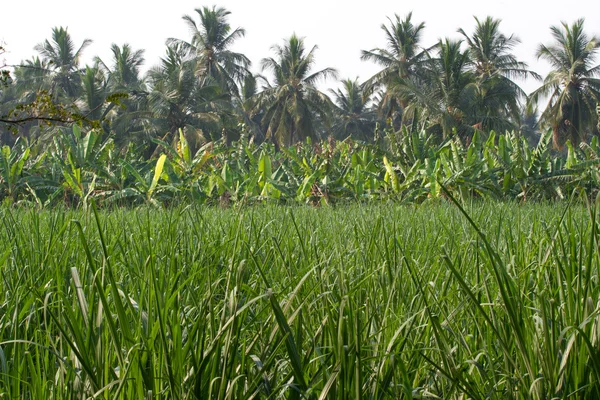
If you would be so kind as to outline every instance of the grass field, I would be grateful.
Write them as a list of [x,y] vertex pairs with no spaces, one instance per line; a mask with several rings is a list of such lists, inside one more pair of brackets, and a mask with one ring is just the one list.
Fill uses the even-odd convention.
[[239,209],[198,208],[117,210],[110,212],[0,210],[0,398],[49,399],[267,399],[357,399],[440,398],[445,399],[600,398],[600,305],[598,223],[594,207],[563,203],[526,205],[484,202],[465,206],[468,217],[455,205],[446,202],[419,206],[357,205],[318,208],[257,206]]

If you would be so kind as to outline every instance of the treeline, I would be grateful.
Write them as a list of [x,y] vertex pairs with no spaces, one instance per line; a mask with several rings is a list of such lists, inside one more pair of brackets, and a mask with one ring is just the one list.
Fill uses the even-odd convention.
[[[534,145],[539,139],[539,133],[551,128],[555,147],[562,148],[568,139],[575,147],[598,134],[600,83],[595,59],[600,43],[597,38],[585,33],[583,20],[551,27],[551,41],[538,47],[537,56],[552,64],[552,71],[543,79],[512,53],[519,38],[502,32],[499,20],[492,18],[476,19],[473,29],[459,29],[461,40],[444,39],[436,43],[423,43],[424,22],[414,22],[411,15],[395,16],[382,25],[382,40],[378,47],[362,51],[362,60],[380,65],[380,71],[364,82],[348,79],[341,81],[340,89],[324,93],[316,85],[323,80],[340,79],[335,68],[315,69],[316,48],[307,48],[302,38],[294,35],[273,46],[272,56],[260,60],[260,74],[251,74],[252,63],[245,55],[232,51],[232,45],[245,34],[245,29],[230,27],[228,19],[230,12],[220,7],[203,7],[183,20],[191,29],[192,37],[167,40],[165,55],[143,75],[144,51],[127,45],[112,45],[112,60],[96,58],[93,64],[82,66],[80,60],[91,40],[75,44],[66,28],[53,28],[52,37],[35,46],[37,54],[4,76],[0,91],[0,141],[11,146],[17,138],[26,138],[32,143],[48,143],[62,127],[76,122],[112,140],[118,149],[134,149],[146,158],[159,155],[157,140],[176,146],[181,130],[194,154],[205,143],[220,140],[230,143],[245,135],[258,143],[268,140],[279,149],[309,139],[317,140],[330,137],[373,142],[377,126],[395,131],[424,132],[440,141],[456,135],[466,146],[476,130],[486,136],[491,132],[518,131]],[[518,86],[522,79],[538,79],[541,86],[529,96]]]

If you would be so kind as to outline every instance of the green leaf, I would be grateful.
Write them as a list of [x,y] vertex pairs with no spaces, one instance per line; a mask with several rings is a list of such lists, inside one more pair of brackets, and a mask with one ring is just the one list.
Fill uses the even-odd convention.
[[399,192],[399,183],[397,175],[394,170],[392,165],[389,161],[386,156],[384,156],[383,161],[385,166],[386,172],[386,176],[385,180],[386,182],[391,183],[392,189],[395,193]]
[[259,175],[259,185],[261,189],[265,187],[266,182],[272,177],[272,167],[270,158],[268,154],[263,151],[260,158],[258,167]]
[[180,127],[179,132],[179,147],[178,152],[181,158],[183,159],[187,166],[190,166],[192,161],[191,157],[191,153],[189,145],[185,136],[182,129]]
[[162,174],[163,169],[165,161],[166,161],[166,155],[162,154],[159,158],[156,164],[154,172],[154,176],[151,183],[149,190],[148,188],[147,198],[151,198],[152,195],[157,186],[159,180]]
[[93,153],[93,149],[96,141],[98,137],[98,134],[93,130],[92,130],[88,132],[88,134],[83,138],[82,145],[83,149],[82,150],[83,162],[87,161],[88,157]]

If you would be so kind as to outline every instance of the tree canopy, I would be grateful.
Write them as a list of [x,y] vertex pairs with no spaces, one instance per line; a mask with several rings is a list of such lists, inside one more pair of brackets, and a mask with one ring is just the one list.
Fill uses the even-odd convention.
[[[348,137],[367,142],[374,141],[377,125],[397,131],[417,126],[426,128],[428,134],[441,140],[456,135],[467,143],[476,130],[486,135],[492,132],[521,131],[534,142],[545,129],[553,130],[555,148],[561,148],[568,139],[574,146],[597,135],[600,91],[596,58],[600,41],[585,31],[583,19],[549,28],[553,43],[539,45],[536,57],[550,63],[552,70],[546,77],[541,77],[515,56],[514,49],[521,43],[516,34],[503,31],[501,21],[490,16],[475,17],[473,28],[459,27],[455,35],[430,44],[422,42],[427,23],[414,20],[412,14],[394,15],[381,25],[382,42],[369,50],[362,50],[360,58],[379,67],[379,71],[364,80],[341,78],[332,66],[317,68],[318,46],[306,46],[307,39],[294,34],[271,47],[272,55],[257,62],[259,70],[252,71],[252,61],[234,46],[247,33],[243,27],[232,27],[229,22],[230,11],[220,6],[195,8],[195,14],[182,16],[190,32],[189,38],[171,38],[166,41],[165,56],[154,65],[147,65],[143,49],[134,49],[127,43],[111,45],[112,58],[106,61],[96,57],[91,65],[82,65],[82,57],[92,40],[74,42],[67,28],[57,27],[35,47],[36,54],[11,70],[3,68],[0,89],[0,136],[5,143],[20,137],[44,141],[51,137],[54,127],[76,122],[99,127],[122,147],[131,144],[143,147],[150,153],[157,147],[156,140],[179,141],[177,132],[182,129],[190,140],[198,144],[223,138],[228,141],[248,133],[257,141],[270,140],[278,146],[288,146],[309,138]],[[527,78],[543,82],[529,97],[520,86]]]

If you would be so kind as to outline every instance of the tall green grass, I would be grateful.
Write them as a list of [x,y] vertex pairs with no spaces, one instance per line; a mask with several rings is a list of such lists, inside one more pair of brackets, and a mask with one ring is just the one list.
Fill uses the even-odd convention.
[[37,212],[4,208],[0,212],[0,398],[49,399],[326,399],[440,398],[445,399],[600,398],[600,354],[598,217],[595,206],[556,204],[523,205],[494,203],[469,205],[465,210],[448,203],[412,207],[383,205],[325,208],[257,206],[241,210],[202,208],[116,210],[112,212],[59,210]]

